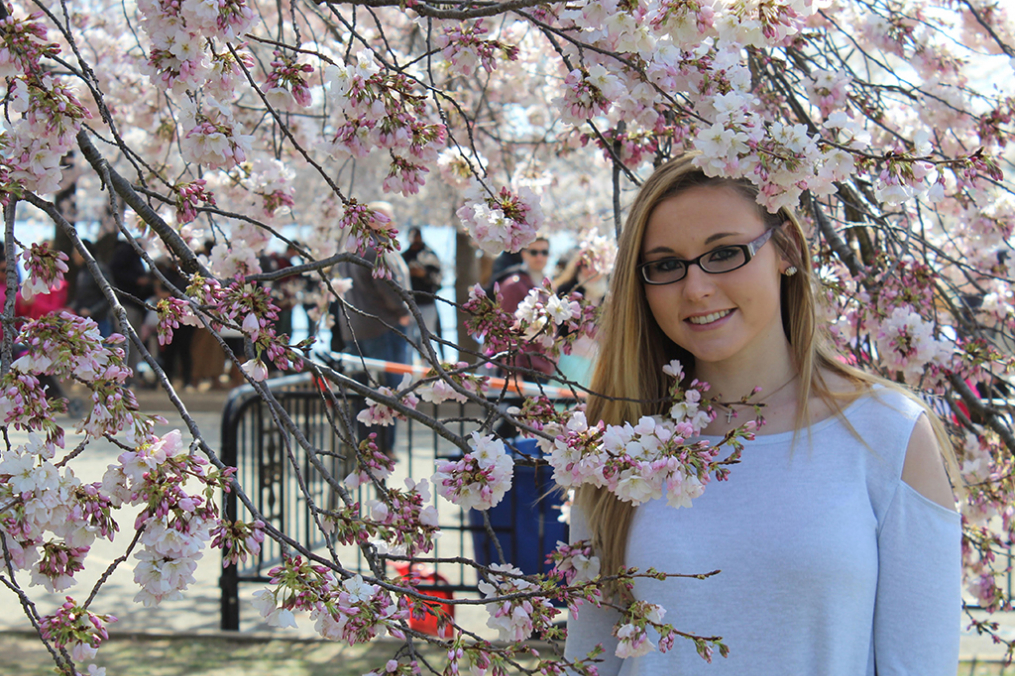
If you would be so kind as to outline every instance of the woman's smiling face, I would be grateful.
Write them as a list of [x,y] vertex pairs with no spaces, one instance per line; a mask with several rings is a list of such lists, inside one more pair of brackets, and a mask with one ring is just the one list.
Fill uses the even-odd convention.
[[[745,266],[725,273],[709,275],[698,265],[689,265],[684,279],[667,285],[644,285],[646,298],[654,318],[667,336],[694,356],[697,364],[727,365],[742,368],[786,345],[781,318],[780,288],[781,270],[787,266],[773,242],[768,241]],[[641,262],[648,262],[671,258],[689,260],[724,246],[747,244],[765,232],[765,225],[756,205],[732,187],[717,185],[691,188],[659,203],[649,217],[641,248]]]

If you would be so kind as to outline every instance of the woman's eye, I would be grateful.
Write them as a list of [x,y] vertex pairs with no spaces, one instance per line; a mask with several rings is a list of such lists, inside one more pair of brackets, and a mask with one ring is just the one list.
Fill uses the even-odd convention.
[[712,252],[709,256],[709,262],[716,262],[716,263],[728,261],[736,256],[740,253],[738,248],[733,247],[723,247]]
[[653,263],[652,267],[659,273],[668,273],[679,269],[683,266],[683,262],[677,259],[666,259]]

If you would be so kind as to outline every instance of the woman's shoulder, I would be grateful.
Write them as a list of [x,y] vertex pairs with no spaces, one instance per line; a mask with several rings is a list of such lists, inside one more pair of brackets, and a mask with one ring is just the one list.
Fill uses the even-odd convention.
[[842,414],[849,422],[869,420],[882,424],[889,424],[894,419],[904,427],[910,427],[927,408],[914,394],[896,385],[874,381],[856,381],[837,374],[824,374],[825,393],[812,392],[810,400],[812,416],[820,419],[829,415]]
[[863,466],[868,491],[879,526],[903,483],[907,484],[925,498],[943,507],[948,504],[950,492],[941,459],[941,454],[930,419],[925,415],[931,408],[911,392],[891,383],[865,382],[851,386],[847,383],[834,383],[840,388],[830,393],[841,406],[841,440],[846,443],[851,439],[857,441],[853,455]]

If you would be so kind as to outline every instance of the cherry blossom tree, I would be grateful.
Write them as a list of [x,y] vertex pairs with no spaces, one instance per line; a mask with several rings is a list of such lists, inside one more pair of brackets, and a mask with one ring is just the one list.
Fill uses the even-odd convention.
[[[234,562],[257,552],[265,538],[285,539],[261,518],[130,326],[116,295],[54,196],[71,177],[79,190],[108,200],[118,231],[147,262],[169,255],[187,279],[156,307],[161,344],[182,324],[242,331],[246,354],[227,352],[342,501],[339,511],[315,510],[317,527],[342,539],[364,532],[425,560],[438,529],[430,491],[467,509],[486,510],[501,500],[512,480],[511,450],[491,432],[499,419],[538,439],[561,486],[603,485],[634,505],[659,496],[681,507],[735,468],[736,448],[755,428],[748,422],[716,446],[687,443],[712,415],[707,384],[685,381],[679,363],[668,366],[675,404],[666,420],[648,418],[618,427],[586,419],[581,404],[563,414],[542,397],[505,412],[485,366],[521,350],[557,355],[595,333],[596,312],[585,299],[536,288],[512,316],[478,286],[460,309],[464,333],[483,337],[483,349],[443,363],[425,339],[420,354],[430,371],[395,388],[365,386],[314,358],[311,341],[295,344],[278,332],[270,282],[296,273],[314,282],[312,319],[324,326],[348,285],[333,272],[339,262],[368,266],[366,252],[399,250],[398,224],[368,204],[383,197],[418,219],[444,222],[452,212],[482,252],[518,251],[544,230],[575,228],[587,263],[608,274],[625,207],[654,165],[689,149],[707,174],[749,179],[765,208],[796,207],[813,234],[828,324],[839,349],[857,364],[914,388],[945,411],[960,468],[966,580],[970,594],[991,611],[1010,607],[998,582],[1013,530],[1012,422],[1003,384],[1013,365],[1012,231],[1015,226],[1011,140],[1015,107],[1015,20],[1000,0],[475,0],[170,1],[23,3],[0,7],[0,67],[5,83],[0,173],[8,270],[20,259],[29,273],[20,291],[26,298],[55,287],[68,271],[66,256],[19,234],[18,219],[30,214],[50,220],[81,254],[127,333],[102,339],[93,320],[60,312],[29,322],[15,317],[16,276],[7,276],[0,403],[4,430],[26,431],[29,442],[0,449],[0,583],[20,601],[63,674],[81,673],[107,635],[99,585],[83,594],[73,588],[94,541],[127,530],[122,566],[134,566],[139,602],[152,606],[183,594],[208,543]],[[427,598],[385,570],[385,555],[368,538],[357,540],[371,566],[361,571],[285,538],[286,555],[254,603],[272,625],[287,626],[306,610],[323,637],[357,643],[387,632],[407,642],[386,673],[497,671],[526,653],[529,634],[558,639],[551,600],[600,604],[603,580],[694,572],[603,571],[587,543],[560,546],[550,577],[525,577],[509,565],[480,566],[482,599],[507,647],[496,647],[465,629],[448,640],[420,634],[407,624]],[[350,439],[355,421],[335,421],[334,429],[355,451],[358,470],[334,477],[265,384],[270,364],[282,372],[309,370],[326,382],[322,398],[353,392],[369,400],[358,421],[376,427],[400,418],[426,423],[461,449],[463,456],[400,488],[388,484],[393,462],[369,439]],[[625,608],[615,632],[625,657],[691,639],[705,658],[727,649],[721,641],[663,623],[665,608],[637,602]],[[158,437],[129,389],[124,344],[140,352],[179,411],[187,430]],[[43,376],[72,379],[90,390],[92,405],[76,427],[84,441],[70,451],[54,417],[67,403],[44,396]],[[416,410],[419,402],[470,401],[486,412],[469,437]],[[84,485],[73,473],[74,459],[103,437],[124,448],[101,482]],[[282,241],[297,246],[304,263],[281,273],[261,270],[258,253]],[[224,519],[217,506],[221,490],[234,491],[255,517],[247,522]],[[53,615],[41,615],[30,601],[37,588],[74,595]],[[575,662],[533,655],[536,672],[589,671],[595,656]],[[426,640],[447,648],[448,665],[420,664],[413,646]],[[373,271],[402,294],[425,338],[430,337],[412,297],[380,262]],[[360,508],[349,491],[375,484],[378,499]],[[284,225],[301,224],[307,233],[297,245],[282,234]],[[130,505],[142,508],[134,525],[121,520]]]

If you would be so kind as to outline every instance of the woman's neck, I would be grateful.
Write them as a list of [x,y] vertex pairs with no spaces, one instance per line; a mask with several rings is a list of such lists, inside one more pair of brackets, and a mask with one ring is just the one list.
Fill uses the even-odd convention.
[[717,363],[696,364],[695,376],[700,380],[708,383],[710,387],[709,394],[710,398],[722,402],[739,402],[746,396],[751,395],[757,387],[762,389],[751,397],[751,401],[757,401],[774,394],[779,387],[785,392],[787,383],[799,373],[787,342],[786,348],[766,356],[760,363],[745,364]]

